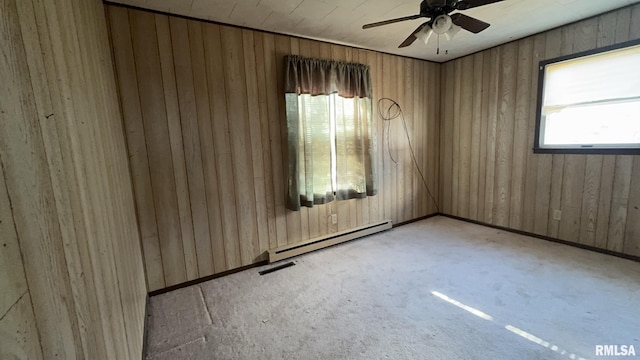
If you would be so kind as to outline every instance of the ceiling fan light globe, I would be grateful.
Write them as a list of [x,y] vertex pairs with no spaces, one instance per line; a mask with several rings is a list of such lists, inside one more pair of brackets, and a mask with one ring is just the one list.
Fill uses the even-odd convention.
[[425,44],[427,44],[429,40],[433,33],[432,28],[427,25],[425,25],[422,29],[422,30],[415,34],[416,38],[421,41]]
[[439,35],[445,34],[451,28],[452,22],[451,18],[447,15],[441,15],[435,18],[432,26],[433,32],[434,32]]
[[445,33],[445,37],[448,41],[449,40],[453,39],[458,32],[462,29],[460,26],[453,24],[452,23],[450,30]]

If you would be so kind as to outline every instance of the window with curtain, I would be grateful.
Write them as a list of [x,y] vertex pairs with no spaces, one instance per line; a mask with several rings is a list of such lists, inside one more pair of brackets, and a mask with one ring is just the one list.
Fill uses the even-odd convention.
[[534,151],[539,152],[583,153],[640,153],[640,81],[640,45],[635,41],[609,47],[541,62],[540,67],[539,98],[537,130]]
[[288,136],[288,165],[287,208],[298,211],[301,206],[311,207],[315,204],[322,204],[335,200],[344,200],[376,195],[375,152],[376,143],[372,110],[372,100],[369,67],[365,65],[307,58],[296,56],[285,57],[286,66],[285,93]]

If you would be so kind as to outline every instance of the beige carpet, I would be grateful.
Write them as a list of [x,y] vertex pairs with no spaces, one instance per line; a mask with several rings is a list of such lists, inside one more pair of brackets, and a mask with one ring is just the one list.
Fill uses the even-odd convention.
[[597,345],[628,345],[633,345],[640,358],[640,263],[442,217],[436,217],[393,229],[386,232],[292,259],[297,265],[262,276],[257,272],[275,265],[253,269],[151,298],[147,359],[524,359],[607,359],[596,355]]

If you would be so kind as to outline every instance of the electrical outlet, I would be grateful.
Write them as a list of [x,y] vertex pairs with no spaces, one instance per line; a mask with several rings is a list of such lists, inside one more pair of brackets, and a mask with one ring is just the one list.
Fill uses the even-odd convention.
[[337,219],[337,214],[332,214],[331,216],[331,220],[332,224],[337,224],[338,220]]
[[554,210],[553,213],[553,219],[558,221],[561,220],[562,211],[560,210]]

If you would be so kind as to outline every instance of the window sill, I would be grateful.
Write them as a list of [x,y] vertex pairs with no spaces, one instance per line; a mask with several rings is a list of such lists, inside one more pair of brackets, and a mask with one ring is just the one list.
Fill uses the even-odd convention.
[[608,155],[640,155],[640,148],[545,148],[533,147],[533,154],[580,154],[587,155],[591,154]]

